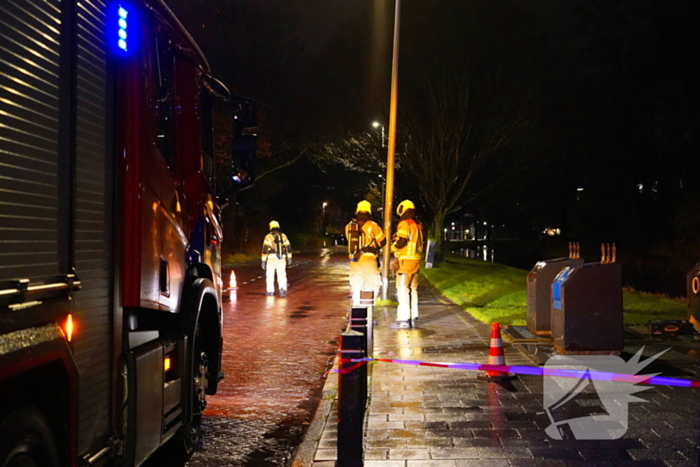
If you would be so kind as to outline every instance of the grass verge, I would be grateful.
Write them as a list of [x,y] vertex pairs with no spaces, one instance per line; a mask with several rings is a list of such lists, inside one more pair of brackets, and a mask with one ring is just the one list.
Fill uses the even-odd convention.
[[223,256],[222,260],[223,266],[230,266],[236,264],[244,263],[255,260],[260,258],[259,255],[255,255],[240,253],[233,253],[235,254],[228,253]]
[[[447,255],[445,260],[439,263],[436,268],[428,269],[423,268],[422,273],[431,284],[441,291],[444,296],[463,308],[477,319],[487,324],[498,322],[504,325],[523,326],[527,324],[527,289],[526,276],[529,271],[454,255]],[[646,325],[649,320],[676,319],[684,319],[687,313],[685,301],[656,294],[650,294],[629,289],[623,289],[623,317],[625,325]]]

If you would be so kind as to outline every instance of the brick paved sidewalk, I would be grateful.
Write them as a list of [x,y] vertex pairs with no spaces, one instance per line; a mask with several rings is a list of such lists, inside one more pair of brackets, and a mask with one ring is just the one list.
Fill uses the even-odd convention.
[[[364,435],[365,467],[382,467],[551,466],[679,466],[698,465],[698,441],[700,437],[700,392],[696,389],[654,386],[637,395],[648,403],[629,403],[629,428],[622,438],[609,441],[555,440],[548,437],[543,430],[551,423],[542,405],[542,377],[520,375],[509,387],[477,380],[477,372],[377,362],[373,364],[370,388],[370,401]],[[487,362],[490,327],[477,321],[458,307],[440,299],[435,290],[423,285],[419,291],[421,311],[418,329],[392,331],[388,326],[394,319],[395,307],[375,308],[375,357],[440,362]],[[291,467],[328,467],[336,465],[336,404],[334,399],[337,376],[331,372],[324,390],[324,399]],[[690,377],[684,369],[696,372],[697,366],[682,358],[685,353],[673,350],[673,367],[661,362],[652,369],[667,376]],[[534,365],[537,359],[527,353],[525,348],[505,342],[506,365]],[[655,354],[653,350],[644,352],[645,357]],[[632,353],[641,346],[632,344]]]

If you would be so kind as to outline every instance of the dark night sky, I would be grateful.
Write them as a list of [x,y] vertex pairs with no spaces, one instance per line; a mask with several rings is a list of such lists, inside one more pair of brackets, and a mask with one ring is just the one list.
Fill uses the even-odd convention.
[[277,12],[282,16],[288,18],[294,22],[294,30],[315,53],[325,47],[330,39],[348,20],[360,14],[362,1],[354,0],[285,0],[274,4],[267,2],[262,3],[267,8]]
[[[268,9],[276,12],[294,22],[294,28],[300,38],[313,49],[317,51],[324,48],[327,44],[329,39],[350,19],[355,18],[363,12],[363,4],[368,0],[287,0],[282,2],[260,2]],[[572,4],[561,0],[539,0],[524,2],[522,6],[533,11],[537,15],[544,19],[554,30],[564,36],[570,27]],[[378,0],[371,2],[374,8],[382,15],[393,15],[394,1]],[[408,3],[404,0],[404,6]]]
[[[441,72],[433,64],[477,63],[461,69],[476,72],[474,89],[492,89],[488,72],[504,56],[520,54],[523,64],[511,82],[525,93],[538,91],[544,117],[542,129],[525,142],[535,148],[539,162],[531,171],[513,177],[489,196],[467,207],[489,216],[517,213],[532,232],[552,223],[563,226],[571,240],[616,241],[648,251],[670,245],[700,254],[700,218],[694,208],[700,200],[699,134],[700,78],[695,65],[700,57],[700,34],[696,23],[700,13],[698,0],[500,0],[402,0],[400,99],[410,99],[425,92],[414,79],[421,74],[447,76],[455,70]],[[266,104],[274,125],[272,131],[289,150],[291,140],[337,138],[349,132],[365,131],[375,118],[387,122],[393,0],[167,0],[206,52],[215,72],[232,89]],[[305,192],[304,197],[316,206],[323,195]],[[399,102],[399,126],[406,119],[404,101]],[[258,9],[251,21],[233,16]],[[203,29],[191,18],[199,15],[210,24]],[[228,10],[232,16],[210,12],[216,8]],[[500,110],[485,103],[486,115]],[[587,187],[583,196],[575,194],[579,186]],[[447,51],[455,58],[440,61]],[[454,47],[449,38],[464,41]],[[235,34],[240,28],[247,29],[242,37]],[[291,45],[290,35],[301,42]],[[515,151],[531,151],[525,145]]]

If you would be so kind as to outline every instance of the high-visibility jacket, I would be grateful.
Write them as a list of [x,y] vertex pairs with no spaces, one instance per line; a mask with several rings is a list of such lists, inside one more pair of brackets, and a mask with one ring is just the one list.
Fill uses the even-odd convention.
[[[382,228],[375,222],[371,220],[366,220],[359,228],[360,237],[358,246],[358,250],[362,250],[364,248],[375,248],[378,252],[374,253],[370,251],[362,252],[362,256],[368,255],[369,256],[376,256],[384,241],[384,234]],[[354,221],[346,225],[345,231],[346,237],[350,243],[350,226]],[[354,254],[350,251],[350,259],[353,259]]]
[[422,225],[418,223],[412,218],[408,218],[400,221],[397,227],[396,235],[396,239],[403,238],[408,242],[400,249],[396,247],[396,243],[392,244],[392,250],[398,260],[418,260],[422,259],[423,243]]
[[286,235],[281,232],[269,232],[264,239],[262,250],[262,260],[265,260],[269,257],[273,256],[279,259],[286,257],[291,258],[291,250],[290,243]]

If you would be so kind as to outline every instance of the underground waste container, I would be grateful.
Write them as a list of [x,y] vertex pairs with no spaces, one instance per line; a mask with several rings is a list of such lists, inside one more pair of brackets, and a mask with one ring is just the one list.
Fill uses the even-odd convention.
[[623,347],[623,321],[621,267],[621,263],[590,263],[565,268],[557,275],[552,284],[551,329],[554,348],[558,354],[619,354]]
[[573,259],[568,257],[563,257],[543,261],[539,261],[527,275],[527,318],[528,330],[535,335],[551,335],[551,290],[552,282],[562,269],[566,267],[584,264],[584,260],[580,258]]

